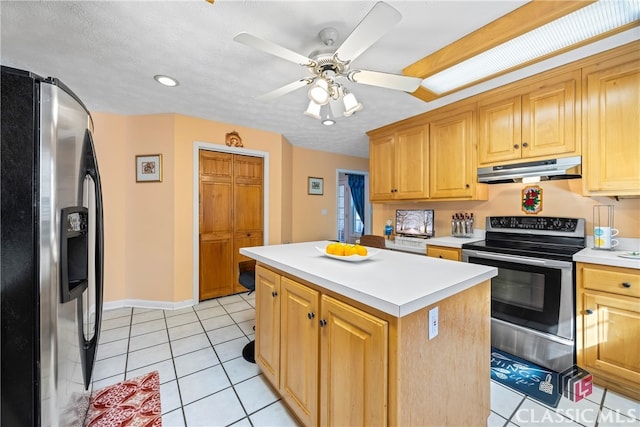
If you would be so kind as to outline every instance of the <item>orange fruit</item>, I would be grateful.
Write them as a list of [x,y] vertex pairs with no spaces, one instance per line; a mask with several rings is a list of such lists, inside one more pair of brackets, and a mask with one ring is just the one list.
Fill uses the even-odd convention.
[[347,245],[345,249],[345,256],[357,255],[358,253],[355,245]]
[[355,245],[355,248],[357,255],[362,256],[367,256],[368,252],[366,248],[366,247],[359,245]]
[[345,254],[345,245],[341,243],[337,243],[334,249],[334,251],[333,255],[342,256],[346,255]]

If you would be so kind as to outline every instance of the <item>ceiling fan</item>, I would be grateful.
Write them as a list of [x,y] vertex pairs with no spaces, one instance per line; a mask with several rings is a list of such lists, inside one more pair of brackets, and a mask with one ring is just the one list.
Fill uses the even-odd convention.
[[401,20],[401,14],[394,8],[380,0],[374,6],[337,49],[333,47],[338,35],[334,28],[325,28],[318,34],[325,47],[315,50],[306,56],[274,43],[245,32],[235,35],[234,40],[245,45],[306,67],[311,74],[256,98],[267,102],[303,87],[311,85],[308,94],[310,101],[306,114],[321,120],[320,110],[323,105],[330,104],[333,115],[343,115],[348,117],[364,108],[340,81],[345,79],[351,82],[409,92],[415,91],[423,81],[419,78],[367,70],[351,69],[351,63],[385,34],[390,28]]

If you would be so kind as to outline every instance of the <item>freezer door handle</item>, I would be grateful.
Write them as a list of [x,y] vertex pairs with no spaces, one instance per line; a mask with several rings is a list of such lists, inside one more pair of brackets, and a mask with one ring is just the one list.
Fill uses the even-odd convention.
[[[104,258],[103,207],[101,182],[91,133],[88,128],[85,132],[83,147],[83,154],[79,179],[83,182],[89,176],[94,185],[95,203],[95,257],[94,261],[95,281],[95,287],[93,291],[95,295],[95,330],[93,336],[88,339],[84,335],[83,325],[79,329],[79,334],[85,389],[88,389],[91,379],[97,348],[100,333],[103,302]],[[82,298],[78,298],[78,317],[83,320],[85,316]],[[81,193],[84,185],[78,185],[79,191]],[[79,194],[79,200],[82,200],[83,195]]]

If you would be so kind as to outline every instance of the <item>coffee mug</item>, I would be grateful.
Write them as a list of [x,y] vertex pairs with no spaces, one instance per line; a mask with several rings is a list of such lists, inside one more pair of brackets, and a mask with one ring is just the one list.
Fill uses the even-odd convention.
[[610,249],[618,245],[618,240],[611,237],[615,236],[619,234],[619,230],[614,228],[608,227],[594,227],[594,247],[602,249]]

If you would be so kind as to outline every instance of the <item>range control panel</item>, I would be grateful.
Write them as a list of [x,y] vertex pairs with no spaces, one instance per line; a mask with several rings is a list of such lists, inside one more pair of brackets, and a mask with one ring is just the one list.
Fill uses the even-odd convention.
[[551,231],[573,233],[580,232],[580,228],[584,229],[584,219],[578,218],[542,217],[506,216],[497,216],[495,217],[487,217],[487,230],[497,231],[501,229],[505,231],[509,230],[515,232],[518,230],[530,230]]

